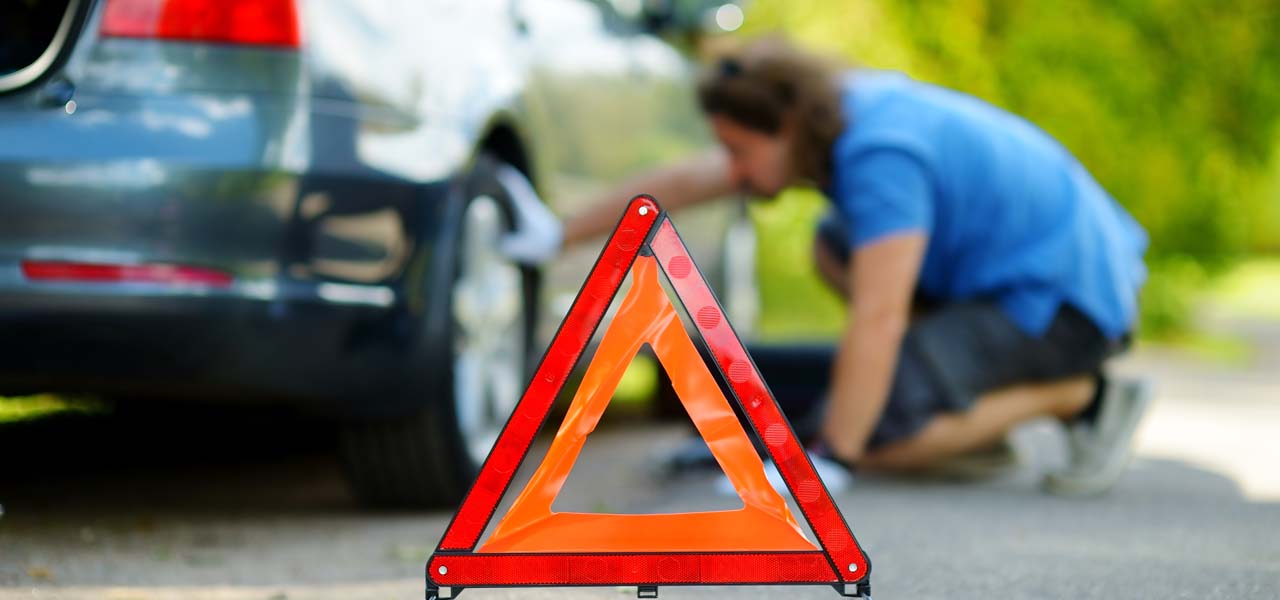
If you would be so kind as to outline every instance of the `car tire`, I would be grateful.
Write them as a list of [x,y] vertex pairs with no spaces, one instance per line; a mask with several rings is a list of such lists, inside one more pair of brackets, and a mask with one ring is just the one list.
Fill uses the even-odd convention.
[[507,165],[488,155],[481,155],[463,181],[437,248],[442,252],[429,279],[440,283],[425,291],[427,309],[417,323],[419,352],[412,353],[417,364],[409,369],[405,391],[420,409],[404,418],[351,422],[342,430],[341,451],[353,491],[361,501],[369,505],[419,508],[457,504],[465,494],[526,385],[537,307],[538,270],[513,264],[498,254],[498,237],[512,228],[511,200],[495,174]]

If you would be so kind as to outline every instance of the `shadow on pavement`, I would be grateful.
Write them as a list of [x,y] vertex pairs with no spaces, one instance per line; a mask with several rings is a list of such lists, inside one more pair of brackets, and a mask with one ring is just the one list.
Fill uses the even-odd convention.
[[335,456],[336,432],[331,423],[283,410],[238,407],[228,408],[187,405],[168,407],[126,405],[106,415],[69,415],[0,426],[0,456],[5,456],[5,475],[0,481],[0,500],[9,516],[28,510],[127,511],[146,507],[170,510],[329,510],[355,507],[345,489]]

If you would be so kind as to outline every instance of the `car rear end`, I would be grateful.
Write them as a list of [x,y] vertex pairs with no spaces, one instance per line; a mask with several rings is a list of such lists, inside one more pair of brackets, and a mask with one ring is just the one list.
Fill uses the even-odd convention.
[[[385,324],[395,293],[378,278],[349,282],[310,276],[307,264],[317,242],[306,224],[303,195],[325,177],[360,179],[358,169],[341,161],[327,163],[311,149],[318,124],[308,86],[299,9],[293,0],[18,0],[0,5],[0,326],[6,342],[0,349],[0,392],[77,391],[136,395],[244,397],[338,398],[351,386],[352,374],[333,365],[355,365],[360,339]],[[397,183],[394,188],[410,203],[411,187]]]

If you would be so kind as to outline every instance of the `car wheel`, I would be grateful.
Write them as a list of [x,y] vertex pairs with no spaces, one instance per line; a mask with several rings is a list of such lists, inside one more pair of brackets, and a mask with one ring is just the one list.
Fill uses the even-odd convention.
[[424,321],[441,323],[438,328],[423,323],[421,344],[435,349],[422,354],[420,369],[432,376],[415,379],[405,392],[418,397],[419,412],[407,418],[350,424],[344,431],[342,449],[351,483],[359,498],[370,504],[425,507],[456,503],[463,497],[524,390],[536,312],[537,271],[509,262],[498,250],[501,237],[513,227],[508,195],[495,176],[502,163],[482,155],[465,184],[460,210],[453,211],[451,243],[441,244],[451,256],[445,262],[448,278],[432,276],[433,281],[450,283],[429,291],[429,310],[442,313],[422,316]]

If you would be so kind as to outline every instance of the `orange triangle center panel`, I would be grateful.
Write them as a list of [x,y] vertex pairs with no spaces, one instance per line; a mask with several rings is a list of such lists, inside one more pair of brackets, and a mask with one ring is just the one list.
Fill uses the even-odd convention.
[[[603,551],[816,550],[816,546],[808,540],[784,500],[767,481],[762,463],[739,421],[696,348],[660,282],[658,265],[652,256],[639,256],[631,269],[632,285],[607,329],[544,460],[482,548],[481,552]],[[693,422],[744,503],[742,509],[693,513],[624,515],[560,512],[551,509],[589,434],[594,430],[625,370],[646,342],[652,347]]]

